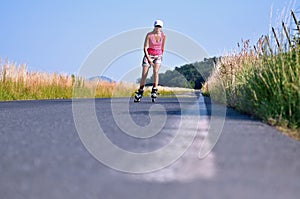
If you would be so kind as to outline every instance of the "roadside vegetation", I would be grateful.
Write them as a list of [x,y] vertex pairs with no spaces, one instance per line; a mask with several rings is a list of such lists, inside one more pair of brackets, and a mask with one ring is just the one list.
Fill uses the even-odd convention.
[[91,81],[71,75],[67,75],[55,73],[35,72],[29,72],[26,65],[18,65],[7,61],[4,63],[0,63],[0,101],[15,100],[29,100],[52,99],[69,99],[73,97],[73,90],[81,90],[81,97],[112,97],[113,94],[117,97],[130,96],[136,86],[132,84],[116,83],[112,83],[104,81],[95,80]]
[[[272,36],[262,36],[254,46],[251,46],[249,40],[242,42],[239,52],[233,53],[222,57],[217,63],[212,74],[204,85],[203,92],[204,94],[213,96],[213,100],[224,103],[241,111],[255,116],[262,119],[271,125],[277,126],[282,131],[299,140],[300,140],[300,36],[300,31],[298,21],[294,13],[291,12],[292,19],[295,22],[292,31],[288,31],[286,24],[282,21],[282,29],[276,30],[272,28]],[[226,101],[223,94],[225,90],[226,96]],[[270,41],[274,40],[274,46]]]
[[[97,79],[92,80],[88,80],[81,77],[77,77],[73,75],[60,74],[56,73],[36,72],[30,72],[25,65],[20,65],[7,61],[4,62],[0,61],[0,101],[21,100],[30,100],[53,99],[89,98],[100,98],[123,97],[129,97],[133,96],[138,87],[138,84],[119,82],[110,82]],[[176,93],[187,92],[192,91],[188,89],[183,90],[181,89],[160,87],[159,92],[161,96],[170,96]],[[150,88],[146,88],[145,96],[150,96]]]

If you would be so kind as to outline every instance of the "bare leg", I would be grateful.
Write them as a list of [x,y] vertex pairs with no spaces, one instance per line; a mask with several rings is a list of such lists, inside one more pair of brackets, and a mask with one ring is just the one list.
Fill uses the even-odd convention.
[[153,68],[153,74],[154,78],[153,87],[157,87],[158,86],[159,78],[159,74],[158,74],[160,66],[160,63],[158,63],[154,65]]
[[146,83],[146,79],[148,74],[149,68],[148,66],[143,66],[142,75],[140,82],[140,89],[143,89]]

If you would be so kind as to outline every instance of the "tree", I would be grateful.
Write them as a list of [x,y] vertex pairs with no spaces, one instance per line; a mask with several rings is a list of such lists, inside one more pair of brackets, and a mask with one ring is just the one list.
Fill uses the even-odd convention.
[[[168,70],[164,73],[160,73],[159,75],[160,83],[161,84],[165,86],[176,87],[183,87],[188,88],[201,89],[202,88],[202,84],[207,80],[211,73],[218,59],[218,58],[214,57],[212,58],[206,58],[202,61],[183,65],[183,66],[178,67],[176,66],[174,70]],[[153,80],[153,74],[151,77],[147,79],[147,82],[152,82]]]

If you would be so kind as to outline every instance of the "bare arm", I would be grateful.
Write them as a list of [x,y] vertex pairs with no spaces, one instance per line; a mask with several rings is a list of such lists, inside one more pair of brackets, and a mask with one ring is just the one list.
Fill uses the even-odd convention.
[[144,53],[146,57],[147,58],[149,63],[152,65],[153,64],[150,58],[147,50],[149,46],[149,44],[150,34],[148,33],[145,39],[144,44]]
[[164,53],[164,49],[166,38],[165,34],[163,37],[162,46],[162,53]]

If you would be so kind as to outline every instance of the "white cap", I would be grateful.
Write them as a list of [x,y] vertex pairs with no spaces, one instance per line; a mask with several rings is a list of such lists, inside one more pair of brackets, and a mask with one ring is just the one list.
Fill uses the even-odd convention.
[[155,20],[154,25],[155,26],[159,26],[163,27],[163,21],[161,20]]

